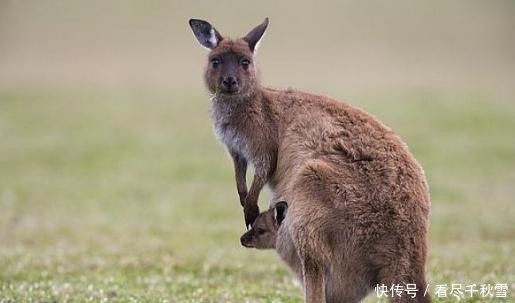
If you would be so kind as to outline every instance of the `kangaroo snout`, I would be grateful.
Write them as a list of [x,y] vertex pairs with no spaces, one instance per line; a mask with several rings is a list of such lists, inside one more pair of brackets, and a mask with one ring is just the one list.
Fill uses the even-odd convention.
[[223,77],[221,80],[220,86],[222,90],[223,91],[229,93],[233,93],[238,91],[238,82],[236,77],[232,76],[226,76],[228,77]]
[[251,236],[249,232],[247,232],[243,234],[240,239],[241,245],[248,248],[252,248],[253,247],[251,243],[252,235]]

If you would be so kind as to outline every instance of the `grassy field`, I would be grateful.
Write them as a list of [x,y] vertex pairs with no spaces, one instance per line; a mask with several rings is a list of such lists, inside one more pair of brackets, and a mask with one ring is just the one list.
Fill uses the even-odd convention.
[[[207,99],[202,93],[160,93],[144,91],[133,92],[96,89],[46,89],[3,88],[0,94],[0,302],[301,302],[300,290],[274,253],[244,249],[239,244],[239,236],[244,230],[242,213],[233,183],[231,162],[213,136],[209,119]],[[457,283],[468,284],[509,283],[508,301],[515,302],[515,229],[514,220],[515,172],[515,105],[488,94],[435,90],[414,90],[409,92],[362,96],[352,102],[383,120],[403,137],[426,170],[432,193],[431,246],[428,268],[429,285]],[[377,301],[373,294],[367,302]],[[268,202],[263,194],[262,207]],[[483,301],[477,298],[466,302]]]
[[[432,209],[428,276],[432,292],[437,284],[509,284],[508,298],[499,302],[515,302],[515,53],[515,2],[502,0],[366,1],[271,1],[184,1],[162,0],[16,1],[0,0],[0,302],[302,302],[301,291],[275,253],[243,249],[238,240],[244,230],[243,215],[237,198],[231,161],[213,135],[208,110],[208,100],[202,89],[201,72],[206,60],[186,21],[193,17],[211,21],[223,35],[241,36],[268,16],[271,23],[257,56],[265,85],[300,88],[344,99],[374,114],[401,135],[426,170],[432,197]],[[260,205],[265,208],[269,194],[263,194]],[[477,297],[460,301],[481,302],[486,300]],[[366,302],[377,302],[373,294]],[[454,297],[441,302],[457,302]]]

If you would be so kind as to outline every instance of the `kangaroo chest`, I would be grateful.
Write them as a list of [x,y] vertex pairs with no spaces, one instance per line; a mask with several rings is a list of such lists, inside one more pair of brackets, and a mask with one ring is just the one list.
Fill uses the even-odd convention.
[[239,155],[244,157],[248,161],[252,161],[251,155],[249,151],[248,140],[247,136],[240,130],[233,126],[228,124],[224,124],[218,125],[215,122],[215,132],[218,139],[227,146],[227,148],[231,151],[237,152]]
[[252,154],[250,151],[251,137],[250,139],[246,132],[246,125],[242,125],[236,122],[234,109],[221,106],[213,106],[212,115],[215,133],[218,139],[231,151],[236,152],[252,164],[255,162]]

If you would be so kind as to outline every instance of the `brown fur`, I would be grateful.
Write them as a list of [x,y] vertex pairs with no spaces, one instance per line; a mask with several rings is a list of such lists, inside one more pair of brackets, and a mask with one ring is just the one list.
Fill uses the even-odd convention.
[[[293,242],[285,228],[281,228],[281,222],[278,221],[277,216],[277,203],[276,206],[260,214],[256,219],[249,230],[241,236],[241,244],[247,248],[266,249],[274,248],[283,261],[287,264],[298,279],[301,284],[303,283],[302,268],[301,262]],[[285,212],[283,210],[281,221],[284,220]],[[282,241],[276,241],[279,236]]]
[[[241,242],[244,247],[262,249],[275,248],[278,254],[296,276],[300,283],[303,284],[304,280],[301,260],[297,252],[294,244],[286,228],[282,228],[278,220],[275,207],[260,214],[253,223],[252,228],[241,237]],[[367,272],[360,272],[353,268],[350,271],[348,266],[338,266],[336,263],[324,274],[326,302],[354,302],[359,298],[363,297],[368,291],[374,280],[374,276]],[[277,238],[282,239],[277,242]]]
[[[265,184],[269,185],[276,199],[283,199],[289,202],[288,214],[277,236],[278,243],[293,243],[300,260],[306,302],[357,302],[376,284],[398,284],[417,283],[419,296],[413,299],[409,297],[393,298],[392,302],[427,302],[431,299],[420,295],[426,286],[425,274],[426,240],[430,202],[423,170],[398,136],[371,115],[346,103],[323,96],[292,90],[277,90],[261,86],[257,78],[253,58],[253,46],[261,37],[268,22],[266,21],[243,38],[234,40],[218,37],[215,44],[205,43],[211,50],[205,74],[206,85],[212,96],[212,115],[217,135],[227,147],[234,161],[237,187],[244,210],[247,226],[260,214],[257,204],[260,191]],[[255,167],[254,179],[248,194],[245,177],[248,162]],[[330,272],[338,272],[338,284],[327,280]],[[340,294],[335,299],[327,290],[332,287],[338,288]],[[204,29],[212,28],[206,21],[194,20]],[[221,83],[227,79],[235,80],[235,85],[228,87]],[[250,66],[242,66],[242,58],[251,60]]]

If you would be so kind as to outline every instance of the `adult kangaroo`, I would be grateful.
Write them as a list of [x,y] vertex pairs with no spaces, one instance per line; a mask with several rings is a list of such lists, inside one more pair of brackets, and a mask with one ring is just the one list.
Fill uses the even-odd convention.
[[[277,243],[288,240],[293,244],[301,262],[305,302],[332,302],[331,298],[326,298],[325,278],[336,258],[352,272],[355,262],[368,265],[355,270],[363,270],[353,275],[365,278],[347,283],[367,283],[367,288],[373,287],[369,281],[390,286],[396,284],[402,285],[415,284],[419,291],[414,298],[407,295],[391,298],[395,302],[429,302],[429,296],[422,296],[426,287],[425,270],[426,248],[430,200],[423,170],[397,135],[371,115],[346,103],[324,96],[293,90],[279,90],[262,86],[258,80],[254,58],[256,49],[268,25],[268,18],[242,38],[232,39],[224,37],[208,22],[192,18],[189,23],[199,43],[210,50],[205,71],[205,83],[211,95],[212,118],[217,136],[226,145],[234,163],[238,194],[244,209],[246,226],[251,225],[259,214],[258,197],[264,185],[269,184],[274,196],[273,201],[288,200],[288,214],[282,223],[283,232],[278,234]],[[256,172],[251,186],[247,191],[246,176],[247,164],[251,164]],[[364,294],[349,294],[343,302],[357,302]],[[332,250],[336,243],[349,243],[342,249]]]

